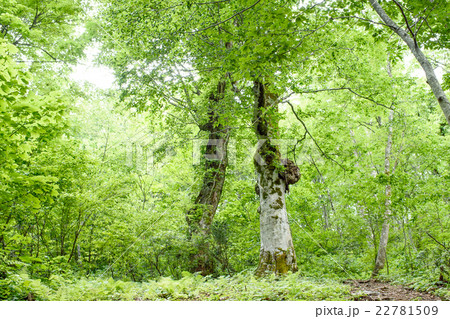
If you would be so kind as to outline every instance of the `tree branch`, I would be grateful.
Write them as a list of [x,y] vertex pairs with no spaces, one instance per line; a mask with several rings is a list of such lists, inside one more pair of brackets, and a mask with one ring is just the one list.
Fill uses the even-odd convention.
[[388,26],[387,24],[378,22],[368,19],[356,16],[342,16],[338,17],[334,17],[331,19],[347,19],[352,18],[368,22],[379,25]]
[[416,35],[415,34],[412,30],[410,26],[407,18],[401,5],[395,0],[392,1],[399,7],[399,8],[404,18],[407,28],[412,36],[414,40],[416,47],[418,47],[416,39]]
[[426,230],[425,232],[426,234],[438,244],[444,248],[445,250],[449,250],[448,249],[445,244],[444,244],[440,242],[428,232]]
[[248,10],[249,10],[257,5],[261,0],[258,0],[252,5],[248,7],[241,10],[230,17],[222,21],[220,21],[207,27],[191,32],[188,32],[192,34],[196,33],[201,32],[219,25],[224,23],[230,20]]
[[295,111],[294,107],[290,101],[286,101],[286,103],[290,106],[293,113],[297,119],[302,125],[304,127],[305,131],[311,138],[318,149],[321,153],[321,155],[330,160],[338,165],[345,171],[346,171],[345,167],[341,164],[327,155],[321,148],[315,139],[307,128],[305,123],[304,122],[298,115]]
[[323,89],[313,90],[301,92],[299,93],[302,94],[315,93],[327,91],[333,91],[346,90],[363,99],[365,99],[375,104],[386,108],[390,110],[394,110],[393,108],[378,102],[368,97],[362,95],[356,92],[351,88],[347,87],[344,87],[340,88],[335,88]]
[[377,0],[369,0],[372,7],[379,16],[408,46],[411,52],[420,64],[425,73],[428,84],[432,90],[441,108],[448,123],[450,124],[450,102],[438,79],[437,78],[433,67],[425,55],[417,45],[416,41],[404,30],[397,25],[384,10],[378,2]]

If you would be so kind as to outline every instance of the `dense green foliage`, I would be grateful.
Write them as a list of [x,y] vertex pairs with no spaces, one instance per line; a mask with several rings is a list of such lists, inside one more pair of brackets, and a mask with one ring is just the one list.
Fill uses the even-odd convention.
[[183,277],[179,280],[174,280],[168,277],[162,277],[157,280],[150,280],[144,283],[131,282],[109,279],[82,279],[74,282],[66,280],[58,276],[52,276],[48,285],[22,274],[12,276],[9,283],[14,289],[7,299],[18,300],[25,299],[30,292],[35,300],[60,300],[64,301],[75,300],[203,300],[208,301],[231,300],[245,300],[249,301],[266,300],[347,300],[349,296],[349,286],[330,280],[320,280],[291,275],[281,278],[270,277],[263,279],[259,279],[250,274],[242,273],[232,277],[206,278],[199,275],[193,275],[189,273],[183,273]]
[[[83,1],[26,1],[0,0],[0,300],[233,300],[348,300],[351,288],[341,283],[346,279],[370,278],[377,253],[382,225],[385,219],[386,184],[392,187],[387,263],[381,277],[450,298],[450,129],[423,78],[417,76],[417,66],[404,49],[376,24],[373,12],[360,1],[296,5],[297,1],[224,1],[219,4],[196,1],[99,1],[87,20]],[[260,224],[252,158],[256,141],[252,126],[253,80],[258,77],[266,80],[280,97],[279,133],[287,147],[285,156],[295,161],[302,175],[300,182],[291,187],[285,201],[300,272],[282,277],[255,278],[251,273],[257,268],[260,245]],[[228,86],[220,105],[220,124],[231,128],[230,157],[223,192],[212,226],[209,249],[216,262],[213,275],[206,277],[188,273],[196,248],[189,239],[185,214],[200,190],[204,159],[192,156],[202,150],[201,141],[208,137],[200,128],[212,110],[210,95],[224,78]],[[430,60],[443,70],[443,88],[449,93],[448,3],[436,0],[430,9],[413,0],[400,2],[411,19],[431,10],[427,26],[418,29],[418,37]],[[103,91],[71,81],[69,64],[81,58],[88,42],[101,50],[98,60],[114,70],[120,87]],[[389,135],[392,139],[391,173],[385,174],[385,151]],[[386,7],[392,16],[401,18],[393,3]]]

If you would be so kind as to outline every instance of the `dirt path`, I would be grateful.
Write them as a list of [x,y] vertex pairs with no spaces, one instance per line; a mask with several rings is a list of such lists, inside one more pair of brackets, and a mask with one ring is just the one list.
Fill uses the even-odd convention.
[[387,301],[391,300],[400,301],[408,301],[412,300],[423,301],[437,301],[442,299],[439,297],[428,293],[416,291],[416,290],[398,285],[394,285],[387,282],[383,282],[372,280],[360,280],[358,281],[347,281],[346,283],[354,287],[351,292],[355,297],[355,300],[372,301]]

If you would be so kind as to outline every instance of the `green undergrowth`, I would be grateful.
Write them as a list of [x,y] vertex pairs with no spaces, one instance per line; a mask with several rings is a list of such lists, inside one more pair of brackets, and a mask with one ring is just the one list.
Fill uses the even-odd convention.
[[242,273],[229,277],[210,278],[194,274],[184,273],[183,279],[175,280],[168,278],[161,278],[157,280],[141,283],[99,278],[70,280],[55,276],[50,277],[49,286],[40,281],[31,279],[24,275],[18,275],[10,280],[9,284],[19,287],[14,292],[15,300],[23,300],[31,297],[35,300],[207,300],[211,301],[228,300],[349,300],[350,287],[337,281],[326,279],[315,279],[302,277],[297,274],[291,274],[281,277],[270,276],[265,278],[257,278],[249,273]]

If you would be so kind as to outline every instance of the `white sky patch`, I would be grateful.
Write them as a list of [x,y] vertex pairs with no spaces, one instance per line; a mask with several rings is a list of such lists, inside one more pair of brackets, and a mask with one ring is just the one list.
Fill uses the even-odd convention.
[[96,65],[93,61],[95,57],[99,52],[98,48],[91,47],[86,50],[86,58],[79,63],[74,69],[71,75],[72,79],[78,82],[88,82],[101,89],[108,89],[112,87],[115,80],[112,69],[105,66]]
[[[426,80],[426,76],[424,71],[420,66],[420,65],[415,58],[410,52],[407,52],[404,57],[404,61],[407,66],[411,66],[412,65],[414,66],[414,70],[412,71],[412,75],[418,78],[422,78]],[[437,66],[434,70],[436,76],[439,82],[442,83],[444,71],[441,66]]]

